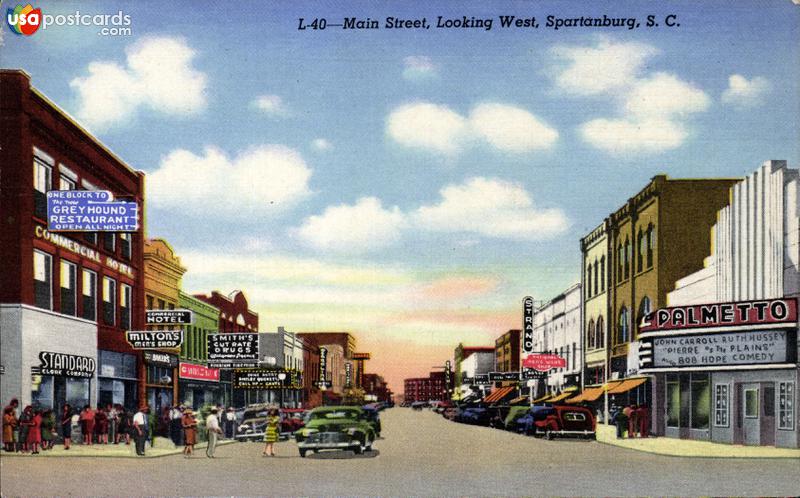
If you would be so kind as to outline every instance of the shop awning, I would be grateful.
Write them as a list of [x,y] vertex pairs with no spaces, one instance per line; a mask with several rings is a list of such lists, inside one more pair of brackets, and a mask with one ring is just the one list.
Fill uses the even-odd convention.
[[538,403],[547,402],[554,396],[550,394],[548,394],[546,395],[541,397],[534,400],[533,403],[534,404]]
[[560,394],[552,398],[547,402],[554,403],[558,402],[575,395],[576,394],[576,390],[571,390],[573,391],[567,391]]
[[484,402],[489,403],[494,403],[498,402],[507,397],[511,395],[516,388],[514,387],[503,387],[499,388],[487,396],[484,400]]
[[623,394],[645,383],[649,379],[645,378],[633,378],[629,379],[626,379],[614,387],[609,388],[608,393],[611,395]]
[[520,405],[527,404],[529,399],[528,395],[524,395],[513,399],[508,403],[511,405]]
[[603,395],[604,391],[604,387],[602,386],[591,386],[586,388],[582,393],[575,397],[566,401],[568,403],[591,402],[595,401]]

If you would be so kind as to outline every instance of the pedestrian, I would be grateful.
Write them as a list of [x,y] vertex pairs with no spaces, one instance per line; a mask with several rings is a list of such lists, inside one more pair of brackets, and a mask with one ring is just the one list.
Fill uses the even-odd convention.
[[234,439],[235,435],[236,415],[233,407],[229,407],[225,415],[225,437],[228,439]]
[[193,412],[189,407],[183,411],[181,422],[184,434],[183,440],[185,446],[183,452],[186,458],[190,458],[193,453],[193,448],[196,443],[197,428],[197,422]]
[[627,409],[629,410],[627,414],[628,418],[628,438],[636,438],[636,431],[638,428],[638,416],[637,405],[633,404]]
[[170,433],[170,437],[175,445],[175,446],[179,446],[181,442],[183,407],[175,404],[169,413],[170,425],[169,429]]
[[210,458],[215,458],[214,454],[215,452],[218,437],[222,432],[217,415],[218,411],[217,408],[212,408],[206,420],[207,439],[208,443],[206,451],[206,455]]
[[266,444],[261,456],[275,456],[274,449],[274,443],[278,442],[279,438],[279,431],[280,421],[279,410],[276,408],[272,408],[268,413],[267,424],[265,430],[264,440]]
[[93,436],[95,428],[95,413],[91,406],[86,404],[81,412],[80,417],[81,424],[84,443],[86,445],[92,445],[93,441]]
[[119,421],[117,407],[118,405],[115,404],[113,405],[109,403],[106,407],[106,411],[108,419],[108,438],[113,444],[117,444],[119,439],[118,434],[118,423]]
[[11,405],[4,408],[3,419],[3,445],[6,452],[14,452],[16,449],[16,443],[14,439],[14,433],[17,427],[17,419],[15,415],[14,409]]
[[27,435],[27,440],[28,448],[31,450],[32,454],[39,454],[39,448],[42,441],[41,434],[42,416],[41,412],[38,408],[33,411],[33,416],[30,422],[29,429]]
[[56,422],[54,413],[51,409],[47,409],[42,413],[41,420],[41,432],[42,450],[48,450],[52,448],[54,440],[57,435],[55,431]]
[[138,456],[145,456],[145,440],[146,442],[148,428],[147,423],[147,416],[150,411],[148,405],[143,405],[133,417],[132,421],[133,425],[136,453]]
[[649,437],[649,411],[646,405],[639,405],[638,411],[639,433],[640,437],[644,438]]
[[117,434],[116,433],[117,438],[116,443],[118,443],[120,439],[125,438],[125,444],[130,446],[130,439],[133,429],[130,413],[121,405],[118,405],[118,414],[119,422]]
[[625,413],[625,409],[617,409],[613,416],[612,420],[616,427],[616,435],[617,439],[621,439],[624,437],[624,433],[628,423],[628,418]]
[[64,449],[69,451],[71,443],[72,421],[72,410],[70,404],[65,404],[62,410],[60,424],[63,440],[64,438]]
[[108,434],[109,426],[108,415],[102,405],[98,405],[95,414],[95,432],[97,436],[97,444],[108,444]]
[[28,436],[34,415],[32,406],[28,405],[24,409],[18,420],[18,428],[19,426],[18,436],[19,452],[27,453],[29,448],[28,443]]

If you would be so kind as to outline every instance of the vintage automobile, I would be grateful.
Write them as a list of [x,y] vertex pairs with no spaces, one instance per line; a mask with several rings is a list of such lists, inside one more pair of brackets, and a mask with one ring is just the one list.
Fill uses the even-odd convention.
[[504,420],[503,425],[504,429],[510,431],[516,431],[518,419],[525,416],[528,412],[530,408],[528,405],[524,405],[520,406],[511,406]]
[[289,439],[293,433],[305,426],[304,420],[307,410],[303,409],[280,409],[281,417],[281,429],[280,431],[281,437]]
[[449,420],[455,420],[461,412],[463,410],[457,406],[446,408],[443,414],[444,418],[448,419]]
[[414,402],[410,405],[413,410],[421,410],[429,406],[428,402],[418,401]]
[[308,451],[318,452],[322,450],[336,450],[353,451],[356,455],[371,450],[376,434],[363,409],[357,406],[329,406],[312,409],[305,427],[294,433],[301,457],[305,457]]
[[490,411],[483,407],[466,407],[456,416],[455,421],[463,423],[475,425],[488,426],[491,419],[491,415]]
[[362,407],[363,408],[366,419],[372,426],[374,431],[375,431],[376,437],[380,437],[381,429],[381,422],[378,408],[371,405],[366,405]]
[[554,413],[553,406],[549,405],[538,405],[530,407],[524,414],[519,417],[509,425],[509,430],[513,430],[517,432],[529,435],[537,435],[537,429],[536,422],[544,420],[548,416]]
[[251,441],[259,441],[263,440],[265,430],[266,426],[268,413],[272,406],[267,404],[253,404],[246,407],[243,413],[241,422],[236,430],[235,439],[240,442]]
[[539,420],[535,421],[536,430],[537,434],[542,434],[546,439],[551,439],[557,436],[575,436],[590,439],[596,439],[596,422],[593,414],[591,410],[584,407],[578,406],[552,405],[552,412],[544,416],[543,420]]

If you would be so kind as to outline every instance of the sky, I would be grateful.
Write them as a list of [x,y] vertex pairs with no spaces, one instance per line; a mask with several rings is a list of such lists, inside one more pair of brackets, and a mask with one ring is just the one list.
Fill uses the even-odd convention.
[[[423,376],[450,358],[456,345],[489,345],[508,329],[521,327],[521,299],[528,294],[545,302],[580,279],[580,239],[658,174],[680,177],[739,177],[754,171],[764,160],[783,159],[796,168],[800,157],[800,6],[789,0],[766,1],[580,2],[302,2],[243,2],[202,6],[193,2],[36,2],[55,22],[30,36],[15,35],[3,21],[0,67],[25,69],[38,88],[135,169],[146,172],[146,229],[149,236],[167,239],[188,269],[182,287],[190,292],[243,290],[259,318],[260,330],[352,331],[361,350],[373,353],[366,369],[383,374],[397,393],[404,377]],[[100,26],[57,25],[59,16],[76,13],[129,16],[130,35],[108,36]],[[546,27],[548,18],[636,18],[639,27]],[[492,28],[436,28],[438,20],[493,19]],[[380,30],[348,30],[332,25],[351,17],[379,20]],[[538,28],[500,28],[499,16],[536,17]],[[385,29],[386,17],[427,21],[429,29]],[[326,19],[326,29],[310,28],[313,19]],[[646,27],[650,14],[658,26]]]

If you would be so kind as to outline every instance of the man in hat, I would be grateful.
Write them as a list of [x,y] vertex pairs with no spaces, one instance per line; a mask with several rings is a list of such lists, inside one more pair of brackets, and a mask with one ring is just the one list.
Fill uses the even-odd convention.
[[206,419],[206,425],[208,445],[206,450],[207,458],[214,458],[215,451],[218,437],[222,432],[217,415],[218,409],[215,407],[210,410],[210,413]]
[[141,456],[145,456],[145,442],[148,436],[149,429],[148,431],[147,417],[150,410],[148,405],[143,405],[133,417],[133,422],[135,445],[137,455]]
[[184,407],[182,406],[176,405],[172,407],[169,413],[170,423],[170,437],[175,446],[181,446],[182,427],[181,423]]
[[235,437],[235,433],[236,415],[233,407],[229,407],[224,415],[224,421],[225,439],[232,439]]

